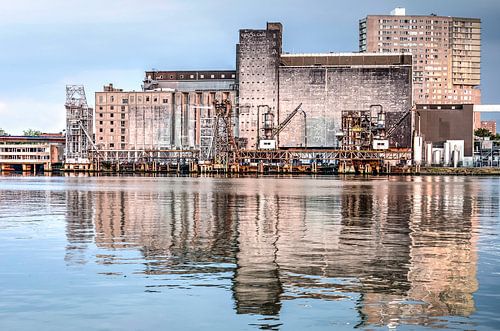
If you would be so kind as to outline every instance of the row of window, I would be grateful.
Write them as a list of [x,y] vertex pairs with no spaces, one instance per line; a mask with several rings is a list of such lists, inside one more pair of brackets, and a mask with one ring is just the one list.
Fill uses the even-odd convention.
[[5,160],[48,160],[50,159],[50,155],[46,154],[48,155],[0,155],[0,159]]
[[4,148],[0,148],[0,153],[39,153],[46,152],[46,149],[44,148],[15,148],[8,147]]
[[[125,125],[125,121],[120,121],[120,124],[123,128]],[[99,125],[103,125],[104,123],[105,122],[101,120],[100,122],[99,120]],[[109,122],[110,125],[114,125],[114,121],[112,120],[110,121]]]
[[[144,99],[143,98],[142,96],[137,96],[137,103],[142,103],[145,99],[145,102],[150,102],[152,99],[152,102],[157,103],[160,98],[156,96],[151,97],[149,96],[144,96]],[[134,96],[130,96],[130,100],[126,98],[122,98],[121,101],[122,104],[128,104],[129,102],[134,103],[135,99],[134,100]],[[100,95],[99,94],[98,99],[100,104],[104,103],[104,96]],[[162,103],[166,104],[167,102],[168,104],[168,98],[161,98]],[[115,102],[115,100],[114,96],[110,96],[109,101],[111,103]],[[110,109],[114,109],[112,105]],[[124,110],[124,106],[122,106],[122,110]]]
[[[220,74],[220,79],[225,79],[231,77],[231,78],[235,78],[235,74],[228,75],[224,74]],[[170,76],[165,75],[165,80],[166,79],[172,79],[172,80],[176,77],[173,75],[168,75]],[[214,74],[210,74],[208,77],[211,79],[219,78]],[[187,74],[186,76],[182,74],[180,76],[179,74],[179,79],[186,79],[188,78]],[[206,79],[205,74],[199,74],[199,78],[202,79]],[[162,75],[158,75],[156,78],[161,80],[164,79],[164,76]],[[189,79],[194,79],[195,77],[195,75],[194,74],[190,74],[189,77]]]

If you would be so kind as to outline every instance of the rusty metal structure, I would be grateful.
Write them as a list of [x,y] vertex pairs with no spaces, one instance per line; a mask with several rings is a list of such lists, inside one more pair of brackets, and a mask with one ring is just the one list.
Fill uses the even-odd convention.
[[93,109],[88,106],[83,85],[66,85],[66,100],[65,104],[66,112],[66,140],[65,163],[65,167],[81,167],[85,169],[90,168],[91,164],[90,152],[93,148]]
[[232,106],[230,101],[226,99],[222,101],[215,100],[213,104],[214,106],[215,114],[213,122],[213,133],[208,158],[215,165],[219,167],[222,166],[227,169],[231,165],[236,165],[239,155],[239,149],[234,136],[234,128],[232,112]]

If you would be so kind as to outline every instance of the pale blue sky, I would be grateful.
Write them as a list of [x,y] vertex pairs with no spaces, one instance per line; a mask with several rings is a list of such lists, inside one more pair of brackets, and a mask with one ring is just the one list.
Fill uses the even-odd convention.
[[406,7],[408,14],[431,14],[482,18],[482,91],[484,104],[500,103],[500,0],[375,0],[345,1],[293,0],[285,1],[259,0],[255,1],[217,0],[212,1],[134,0],[1,0],[0,13],[0,127],[12,134],[21,134],[23,129],[30,128],[54,132],[61,131],[65,126],[65,84],[85,84],[89,104],[94,104],[94,92],[102,89],[102,85],[112,82],[118,87],[139,90],[144,71],[152,68],[169,70],[194,69],[235,69],[235,45],[238,40],[238,30],[242,28],[264,28],[266,21],[281,21],[284,26],[284,50],[291,52],[358,51],[358,20],[369,14],[384,14],[399,6]]

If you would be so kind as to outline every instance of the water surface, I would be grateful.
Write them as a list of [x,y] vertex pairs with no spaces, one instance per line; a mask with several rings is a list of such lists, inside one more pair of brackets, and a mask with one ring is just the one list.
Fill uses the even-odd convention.
[[500,327],[500,228],[499,224],[500,180],[494,177],[376,177],[230,178],[150,177],[0,177],[0,330],[150,330],[154,329],[213,330],[245,330],[268,329],[292,330],[384,329],[495,329]]

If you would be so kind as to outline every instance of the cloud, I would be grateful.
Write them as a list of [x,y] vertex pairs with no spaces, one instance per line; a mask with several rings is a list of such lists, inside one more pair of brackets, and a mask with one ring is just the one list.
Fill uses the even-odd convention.
[[151,0],[146,1],[132,0],[109,0],[105,1],[99,0],[53,0],[47,1],[17,0],[4,3],[0,12],[0,25],[17,24],[62,24],[84,24],[118,22],[135,22],[148,20],[153,15],[163,14],[166,17],[174,15],[180,11],[189,10],[193,4],[189,1],[177,2],[177,1]]

